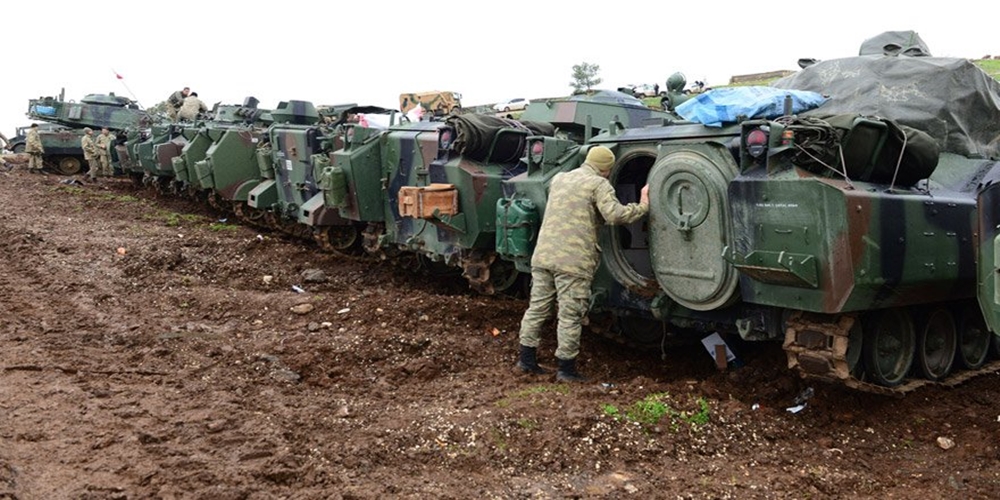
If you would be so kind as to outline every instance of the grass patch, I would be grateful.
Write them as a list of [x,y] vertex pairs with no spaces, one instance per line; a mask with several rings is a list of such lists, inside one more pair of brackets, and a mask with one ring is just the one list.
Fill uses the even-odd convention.
[[569,391],[567,384],[560,384],[556,385],[547,385],[533,386],[515,392],[500,400],[495,403],[499,408],[509,407],[513,400],[526,398],[536,395],[548,393],[567,394]]
[[129,203],[140,202],[140,199],[130,195],[118,195],[105,193],[105,194],[98,195],[100,199],[125,203]]
[[214,231],[235,231],[239,230],[242,226],[232,224],[222,223],[213,223],[208,226],[208,229]]
[[160,210],[150,214],[144,215],[143,218],[151,220],[163,220],[166,226],[171,227],[175,227],[179,226],[183,223],[189,223],[193,224],[201,221],[205,218],[199,215],[191,214],[183,214],[167,211]]
[[522,418],[517,420],[517,425],[521,428],[527,430],[531,430],[537,427],[537,422],[531,419],[526,418]]
[[710,420],[710,408],[705,398],[698,398],[695,402],[697,408],[692,410],[677,410],[671,406],[669,393],[653,393],[627,407],[620,409],[616,406],[611,404],[604,404],[600,407],[603,413],[616,419],[639,423],[647,427],[665,423],[669,424],[672,430],[678,430],[681,423],[685,423],[694,428],[707,424]]
[[490,434],[493,441],[494,445],[498,450],[502,452],[507,450],[508,444],[504,436],[503,432],[498,429],[491,429]]

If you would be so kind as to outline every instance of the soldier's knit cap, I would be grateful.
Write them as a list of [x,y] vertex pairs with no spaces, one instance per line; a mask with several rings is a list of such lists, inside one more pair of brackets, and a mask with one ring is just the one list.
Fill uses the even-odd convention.
[[615,155],[610,149],[604,146],[594,146],[588,152],[585,162],[591,165],[601,171],[606,171],[610,170],[615,160]]
[[92,132],[92,129],[88,128],[90,127],[86,127],[82,130],[86,133],[88,133]]

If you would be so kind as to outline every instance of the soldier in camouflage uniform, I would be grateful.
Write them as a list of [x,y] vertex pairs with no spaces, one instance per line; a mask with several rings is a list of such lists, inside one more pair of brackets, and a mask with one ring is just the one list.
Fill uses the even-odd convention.
[[199,98],[197,93],[193,92],[185,98],[177,113],[178,120],[183,120],[194,121],[200,113],[203,113],[208,111],[206,104]]
[[100,172],[102,176],[111,177],[113,173],[110,162],[110,149],[113,143],[114,137],[110,135],[109,129],[105,127],[95,141],[96,147],[96,159],[100,167]]
[[32,173],[42,173],[44,148],[40,139],[37,124],[33,122],[27,134],[25,151],[29,156],[28,171]]
[[97,151],[93,138],[93,131],[88,127],[84,129],[84,135],[81,139],[81,147],[84,153],[84,157],[88,164],[89,168],[87,174],[88,180],[95,181],[97,177],[99,164],[96,157]]
[[581,323],[587,312],[592,280],[599,262],[598,231],[601,224],[630,224],[648,213],[648,186],[643,187],[639,203],[621,204],[616,197],[614,189],[607,178],[615,161],[614,153],[605,146],[594,146],[588,153],[585,161],[578,169],[558,174],[552,179],[544,218],[532,259],[532,287],[529,307],[523,317],[520,330],[520,358],[516,367],[526,373],[547,373],[537,363],[536,353],[542,327],[558,304],[557,349],[555,353],[559,364],[557,379],[561,381],[578,382],[586,380],[576,370],[575,361],[579,351]]
[[167,101],[167,107],[168,115],[172,121],[177,121],[177,115],[185,99],[190,93],[189,87],[184,87],[182,90],[176,91],[170,95]]

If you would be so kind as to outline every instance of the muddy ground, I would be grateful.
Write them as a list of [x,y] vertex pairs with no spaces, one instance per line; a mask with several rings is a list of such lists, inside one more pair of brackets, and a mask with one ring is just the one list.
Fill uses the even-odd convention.
[[[750,345],[741,354],[745,366],[720,373],[700,345],[641,353],[586,332],[579,365],[593,383],[572,386],[514,373],[518,325],[526,300],[477,296],[456,278],[436,279],[381,263],[340,258],[280,235],[238,225],[201,204],[137,189],[121,178],[83,186],[62,184],[64,177],[0,171],[0,499],[209,498],[216,499],[415,498],[1000,498],[1000,375],[990,372],[954,388],[924,387],[901,399],[858,393],[800,379],[787,372],[779,344]],[[809,387],[815,394],[800,413],[785,411]],[[543,363],[551,367],[555,333],[539,348]]]

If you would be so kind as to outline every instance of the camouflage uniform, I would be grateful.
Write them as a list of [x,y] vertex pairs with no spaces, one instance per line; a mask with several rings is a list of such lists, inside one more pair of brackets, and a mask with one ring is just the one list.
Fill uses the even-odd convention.
[[88,164],[89,168],[87,175],[91,180],[96,180],[99,164],[96,158],[97,150],[92,135],[92,130],[89,128],[85,128],[85,134],[81,139],[81,147],[84,153],[84,157]]
[[101,176],[112,176],[113,172],[110,163],[110,149],[112,146],[114,138],[107,129],[103,129],[100,135],[98,135],[95,141],[96,145],[96,159],[100,167]]
[[43,167],[43,159],[44,149],[38,131],[37,127],[31,127],[27,134],[25,151],[29,156],[28,168],[29,172],[41,172]]
[[187,96],[184,92],[184,90],[178,90],[170,95],[167,101],[168,106],[167,107],[168,114],[171,121],[177,121],[178,112],[184,101]]
[[194,93],[184,99],[184,101],[177,114],[179,120],[195,120],[199,113],[208,111],[208,109],[204,102],[198,98]]
[[601,224],[629,224],[639,219],[648,213],[648,205],[636,203],[622,205],[615,196],[614,188],[597,168],[585,162],[580,168],[554,176],[552,181],[544,219],[532,258],[532,284],[530,304],[522,320],[520,332],[521,346],[535,347],[539,345],[541,328],[550,315],[557,301],[559,308],[557,333],[558,347],[555,354],[561,360],[573,360],[578,355],[582,321],[587,312],[591,283],[599,262],[598,231]]

